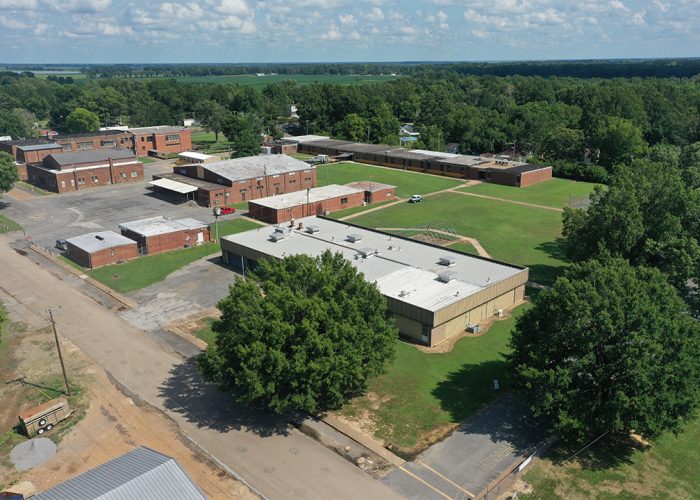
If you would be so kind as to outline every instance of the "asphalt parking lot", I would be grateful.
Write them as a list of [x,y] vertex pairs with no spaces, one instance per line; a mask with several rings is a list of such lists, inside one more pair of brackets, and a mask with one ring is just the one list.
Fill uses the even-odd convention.
[[[27,236],[40,245],[49,248],[53,247],[57,239],[65,239],[92,231],[112,230],[118,232],[118,224],[125,222],[162,215],[168,218],[192,217],[205,222],[213,222],[214,218],[210,209],[199,206],[192,202],[186,203],[183,197],[178,195],[157,194],[148,189],[145,181],[140,183],[116,185],[86,189],[87,190],[57,195],[38,196],[29,200],[21,201],[5,195],[0,202],[0,212],[23,226]],[[145,179],[151,179],[151,173],[166,167],[149,165]],[[20,239],[23,233],[16,233]]]
[[502,474],[511,471],[513,467],[528,456],[542,440],[543,433],[533,420],[528,409],[518,398],[512,395],[506,395],[488,407],[474,418],[463,424],[444,440],[430,447],[411,462],[407,462],[387,475],[384,482],[406,498],[425,500],[468,499],[478,495]]

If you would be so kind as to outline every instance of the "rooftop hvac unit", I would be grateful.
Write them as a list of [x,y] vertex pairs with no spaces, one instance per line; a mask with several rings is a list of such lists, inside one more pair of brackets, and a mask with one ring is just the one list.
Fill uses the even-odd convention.
[[379,253],[377,249],[366,247],[364,248],[358,249],[358,254],[365,258],[375,255]]
[[467,326],[467,331],[471,333],[479,333],[480,329],[480,325],[478,324],[472,324]]
[[444,283],[448,283],[452,281],[456,278],[456,273],[453,271],[446,271],[438,274],[438,280]]
[[349,234],[346,239],[347,239],[347,241],[354,243],[358,242],[362,240],[362,236],[359,234]]
[[441,257],[440,257],[438,262],[440,265],[447,266],[451,266],[455,264],[456,260],[454,256],[443,256]]
[[317,225],[310,225],[306,227],[306,232],[310,234],[314,234],[320,232],[320,227]]
[[270,238],[271,241],[276,242],[285,239],[290,233],[290,232],[287,228],[277,227],[276,227]]
[[497,309],[496,314],[498,318],[503,318],[504,316],[504,310],[502,309]]

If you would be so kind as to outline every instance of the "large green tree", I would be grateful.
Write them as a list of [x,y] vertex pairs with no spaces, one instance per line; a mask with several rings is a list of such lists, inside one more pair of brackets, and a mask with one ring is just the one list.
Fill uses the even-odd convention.
[[195,109],[195,115],[199,122],[206,130],[214,132],[216,142],[219,142],[219,134],[223,129],[227,121],[231,119],[231,114],[223,105],[211,100],[199,102]]
[[240,401],[261,403],[278,413],[297,409],[313,412],[339,407],[350,398],[364,393],[368,380],[382,372],[385,363],[392,358],[398,333],[387,311],[386,301],[375,285],[368,283],[342,255],[327,251],[315,259],[305,255],[291,256],[281,260],[263,260],[247,278],[237,280],[230,288],[229,295],[217,304],[223,315],[212,327],[218,334],[214,345],[198,358],[198,367],[205,378],[216,383],[223,390],[230,390]]
[[629,120],[615,116],[606,116],[599,123],[593,133],[592,142],[594,146],[600,149],[600,163],[609,167],[621,163],[628,163],[634,159],[644,155],[647,150],[647,145],[642,134],[642,130]]
[[16,182],[19,181],[19,177],[17,167],[14,163],[14,158],[6,152],[0,152],[0,194],[11,190]]
[[357,142],[363,142],[366,140],[367,128],[367,120],[356,114],[352,113],[347,115],[339,122],[335,126],[335,131],[337,138]]
[[606,433],[619,437],[633,430],[646,438],[658,436],[663,431],[677,429],[684,419],[692,417],[700,394],[700,324],[688,314],[685,304],[658,270],[632,266],[622,258],[608,258],[601,261],[594,260],[572,266],[564,277],[557,280],[552,290],[542,292],[538,297],[535,306],[520,317],[512,336],[510,360],[515,373],[514,381],[518,389],[524,393],[535,414],[546,419],[555,433],[567,441],[582,442]]
[[223,123],[222,131],[231,143],[232,154],[230,158],[237,158],[258,155],[261,151],[261,137],[260,132],[261,126],[260,121],[256,116],[236,113]]
[[77,107],[65,118],[64,126],[67,131],[75,133],[98,131],[100,123],[98,115],[84,108]]

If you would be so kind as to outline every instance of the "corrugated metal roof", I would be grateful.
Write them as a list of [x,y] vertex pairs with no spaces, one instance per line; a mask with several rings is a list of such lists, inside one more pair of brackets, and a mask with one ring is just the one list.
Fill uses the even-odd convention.
[[[446,248],[433,246],[414,240],[398,238],[391,234],[370,230],[323,218],[308,217],[297,220],[305,227],[312,225],[319,227],[319,232],[311,234],[299,229],[292,230],[288,237],[276,242],[270,240],[271,229],[258,229],[224,237],[223,240],[228,240],[271,256],[282,258],[289,255],[304,254],[316,256],[327,250],[341,253],[371,282],[376,281],[382,293],[426,310],[436,311],[490,286],[520,273],[524,268],[453,251]],[[448,270],[454,272],[454,280],[444,283],[439,280],[438,275]],[[364,258],[360,256],[359,250],[364,248],[376,249],[379,254]],[[440,265],[440,259],[447,255],[454,257],[454,264],[449,266]],[[354,243],[347,240],[349,234],[358,234],[362,238]],[[410,292],[400,297],[401,291]]]
[[34,144],[28,145],[17,145],[17,149],[24,151],[34,151],[52,149],[62,149],[63,146],[59,144],[51,142],[51,143]]
[[304,162],[286,155],[263,155],[249,157],[239,158],[203,164],[202,163],[201,167],[221,177],[234,182],[271,175],[275,175],[287,173],[314,169],[314,167]]
[[189,184],[169,179],[163,178],[147,182],[149,186],[153,186],[162,188],[182,194],[190,193],[198,190],[198,188]]
[[67,239],[66,241],[79,248],[89,253],[113,247],[135,244],[135,241],[128,238],[118,233],[111,231],[104,231],[100,232],[93,232]]
[[91,500],[95,499],[112,500],[134,499],[145,500],[161,500],[184,499],[201,500],[207,498],[174,459],[143,446],[140,446],[132,451],[105,463],[34,497],[39,500]]
[[330,139],[326,136],[314,135],[311,134],[307,135],[286,137],[284,138],[299,143]]
[[364,192],[362,190],[351,187],[332,184],[330,185],[314,188],[308,190],[303,190],[259,199],[251,200],[251,203],[279,210],[289,208],[308,203],[314,203],[330,199]]
[[124,223],[118,225],[120,229],[128,230],[146,237],[192,229],[204,228],[209,225],[203,222],[190,218],[186,218],[175,220],[169,220],[161,216],[150,218]]

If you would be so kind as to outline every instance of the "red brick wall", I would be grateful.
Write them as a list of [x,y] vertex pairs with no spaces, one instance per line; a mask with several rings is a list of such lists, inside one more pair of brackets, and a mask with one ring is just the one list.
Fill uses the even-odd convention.
[[94,268],[125,261],[138,257],[138,251],[136,243],[108,248],[95,252],[89,253],[79,248],[68,242],[68,257],[83,267]]
[[54,153],[61,153],[63,149],[59,148],[53,148],[51,149],[42,150],[34,151],[24,151],[20,149],[17,149],[16,154],[16,159],[21,162],[28,163],[41,164],[44,158]]
[[[143,164],[138,162],[125,165],[115,165],[111,168],[108,166],[91,168],[83,170],[69,170],[54,172],[40,167],[29,165],[27,167],[28,181],[32,184],[46,190],[61,193],[126,182],[138,182],[144,180]],[[93,175],[97,177],[97,183],[92,179]],[[84,178],[84,184],[80,180]]]
[[26,164],[18,164],[17,167],[18,174],[21,181],[27,181],[28,179],[27,167]]
[[273,154],[284,154],[288,155],[292,154],[297,153],[298,148],[298,144],[285,144],[281,145],[272,145],[271,150]]
[[[384,188],[370,193],[369,203],[376,203],[385,201],[390,200],[394,200],[396,197],[396,187],[390,188]],[[367,199],[367,192],[365,196]]]
[[[259,205],[255,201],[249,202],[249,216],[262,221],[270,223],[279,223],[288,221],[292,218],[296,219],[308,216],[317,215],[322,215],[326,210],[330,213],[344,209],[357,207],[362,205],[364,201],[364,192],[359,192],[344,196],[339,196],[326,200],[299,205],[289,208],[279,209],[279,210]],[[342,198],[347,198],[347,203],[341,203]]]
[[[100,135],[80,137],[73,137],[59,138],[55,141],[66,146],[62,151],[76,151],[83,150],[78,148],[78,143],[91,143],[91,146],[83,149],[87,150],[116,147],[122,149],[132,149],[133,147],[132,134],[129,132],[125,132],[121,134]],[[109,143],[103,146],[102,141],[114,142],[114,144]]]
[[195,246],[197,239],[197,233],[203,232],[203,241],[211,241],[211,228],[205,226],[205,228],[193,230],[185,230],[153,236],[146,237],[125,229],[121,230],[122,235],[135,241],[139,247],[145,247],[144,252],[150,255],[175,249],[184,248],[187,244],[191,246]]
[[520,187],[524,187],[548,180],[552,178],[552,174],[553,170],[550,166],[542,169],[521,174]]
[[[179,153],[192,150],[191,134],[191,130],[183,130],[178,132],[164,133],[158,133],[138,135],[134,135],[134,143],[136,146],[136,152],[138,156],[148,156],[149,150],[156,150],[160,153],[170,154],[171,153]],[[179,141],[166,141],[167,135],[179,135]]]

